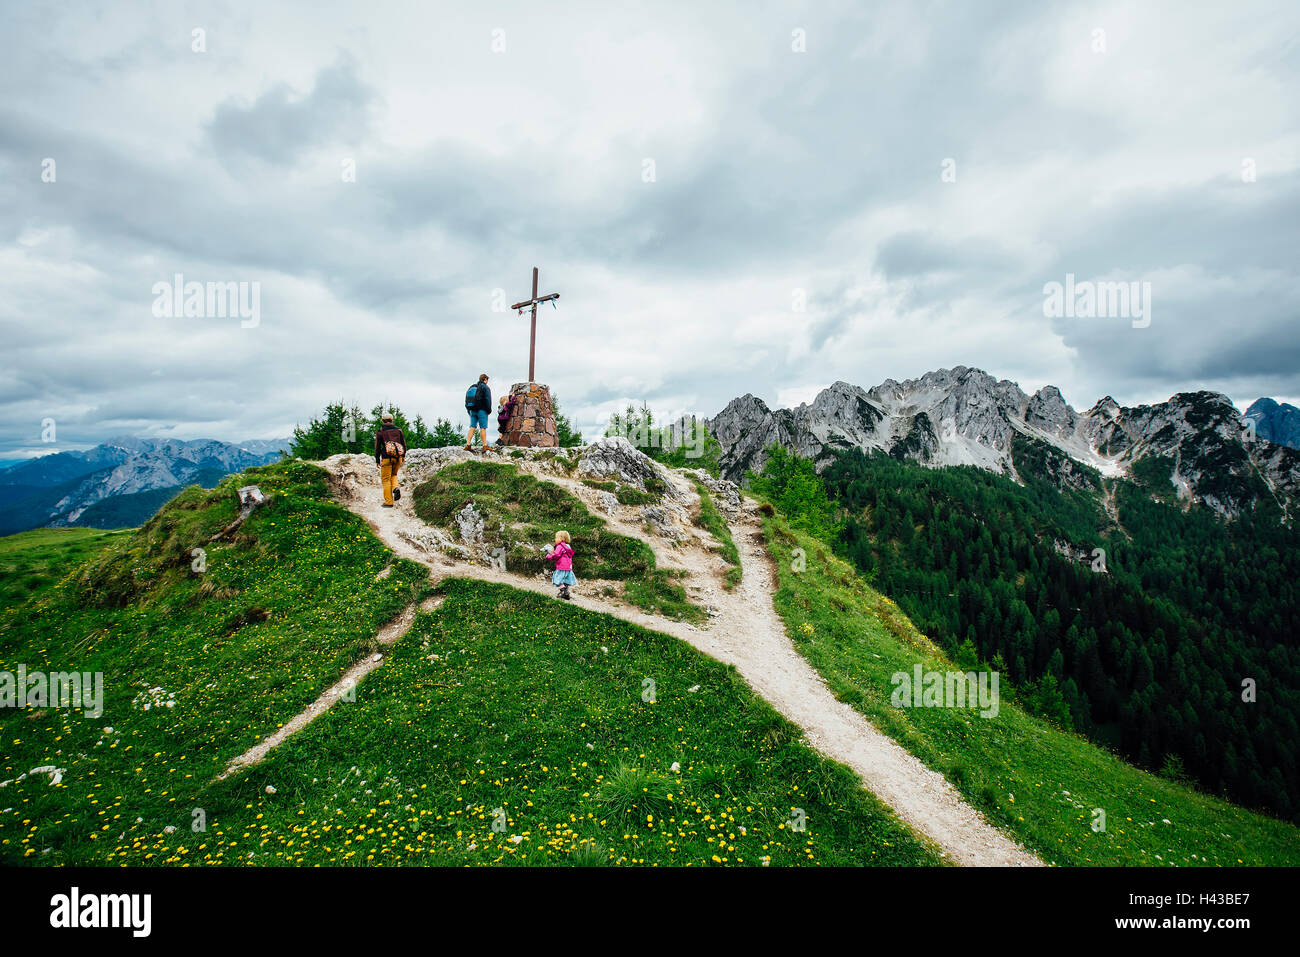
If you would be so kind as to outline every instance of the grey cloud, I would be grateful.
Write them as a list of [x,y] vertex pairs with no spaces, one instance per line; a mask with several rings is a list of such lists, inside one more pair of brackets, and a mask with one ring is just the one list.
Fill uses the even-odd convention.
[[290,165],[312,150],[335,141],[358,142],[370,133],[370,113],[377,100],[375,92],[360,81],[354,61],[345,58],[342,62],[319,72],[310,94],[298,94],[283,82],[261,94],[251,104],[235,100],[226,100],[217,106],[208,130],[212,146],[223,156],[251,156],[271,164]]
[[[95,30],[62,13],[0,12],[0,55],[18,66],[0,80],[0,324],[13,374],[0,382],[0,451],[28,446],[33,413],[56,404],[87,440],[145,414],[242,439],[268,423],[303,421],[327,398],[422,395],[424,416],[455,416],[460,379],[486,365],[500,381],[519,375],[521,325],[487,309],[492,287],[522,293],[531,264],[562,288],[561,321],[544,327],[543,367],[568,409],[591,408],[634,391],[652,404],[691,394],[706,415],[734,396],[844,379],[867,385],[948,365],[978,365],[1001,377],[1048,376],[1083,403],[1109,391],[1130,402],[1215,380],[1225,388],[1298,395],[1294,266],[1300,193],[1292,173],[1263,164],[1256,185],[1220,177],[1066,207],[1057,193],[1113,155],[1144,169],[1162,162],[1162,106],[1125,115],[1102,98],[1053,96],[1045,74],[1062,57],[1062,31],[1087,5],[1024,3],[988,7],[965,4],[789,7],[768,3],[705,10],[667,3],[650,22],[607,9],[594,19],[563,11],[590,46],[623,33],[657,35],[682,57],[675,78],[693,122],[640,121],[614,98],[574,101],[575,81],[636,95],[666,87],[655,62],[632,62],[595,77],[575,49],[548,50],[513,99],[492,83],[508,61],[460,54],[482,38],[476,21],[450,13],[404,12],[400,33],[437,35],[442,50],[404,48],[384,7],[358,14],[326,3],[298,35],[219,32],[222,59],[195,62],[183,31],[107,11]],[[1155,323],[1143,331],[1044,320],[1041,285],[1070,271],[1088,278],[1192,269],[1199,292],[1157,288]],[[264,326],[244,334],[209,322],[163,325],[149,317],[150,285],[177,272],[201,280],[261,280]],[[1232,48],[1196,65],[1236,92],[1294,87],[1296,67],[1277,40],[1272,57],[1238,57]],[[464,109],[465,123],[439,115],[436,139],[384,125],[391,111],[428,90]],[[976,188],[1007,188],[1007,208],[974,223],[957,218]],[[153,119],[151,93],[165,106],[173,87],[192,103],[190,127]],[[1295,32],[1295,13],[1244,4],[1242,26],[1273,18],[1277,38]],[[1264,144],[1290,133],[1294,116],[1261,114],[1252,134]],[[1210,6],[1169,5],[1168,35],[1197,24]],[[785,277],[809,288],[808,314],[785,313]],[[341,146],[357,152],[358,182],[337,181]],[[248,99],[234,98],[225,77],[266,76]],[[520,52],[519,9],[507,3],[498,11]],[[547,119],[521,137],[510,107]],[[287,83],[287,63],[316,65],[312,81]],[[1060,169],[1061,182],[1044,186],[1030,174],[1045,161]],[[58,184],[39,182],[41,157],[58,158]],[[791,27],[808,27],[808,53],[789,52]],[[848,293],[874,273],[889,283],[867,296]],[[939,183],[943,158],[958,160],[958,184]],[[232,18],[256,25],[257,6],[233,3]],[[640,182],[641,160],[655,158],[658,182]],[[624,301],[623,286],[650,291],[651,301]],[[591,368],[584,356],[597,347],[609,368]]]

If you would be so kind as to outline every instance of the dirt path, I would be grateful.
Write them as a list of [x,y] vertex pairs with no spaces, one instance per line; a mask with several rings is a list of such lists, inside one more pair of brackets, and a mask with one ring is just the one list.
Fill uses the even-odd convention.
[[[704,628],[651,615],[633,607],[577,589],[573,604],[679,638],[721,662],[734,665],[753,689],[789,720],[801,727],[812,747],[856,771],[869,789],[915,830],[927,836],[958,864],[1012,867],[1042,865],[1038,859],[993,826],[946,781],[843,702],[838,701],[790,641],[772,602],[774,570],[762,541],[761,523],[751,501],[729,523],[742,560],[743,580],[732,592],[721,588],[719,558],[696,540],[675,547],[649,540],[663,566],[686,569],[696,597],[714,609]],[[394,508],[382,508],[377,470],[360,456],[351,459],[338,457],[323,464],[333,472],[338,500],[367,521],[393,553],[429,566],[432,578],[463,577],[506,584],[550,596],[555,592],[545,577],[532,578],[457,559],[436,547],[425,524],[410,511],[409,498]],[[592,491],[574,480],[528,468],[541,479],[558,482],[590,503]],[[622,516],[606,517],[613,530],[646,540],[646,532]],[[425,475],[416,474],[402,482],[408,492]],[[679,486],[684,494],[690,485],[682,480]]]
[[[341,679],[323,693],[306,709],[265,739],[232,760],[217,779],[222,780],[239,771],[259,763],[276,747],[289,737],[301,730],[347,695],[368,674],[382,665],[385,655],[376,652],[349,668]],[[407,633],[414,621],[417,606],[413,604],[405,609],[402,614],[382,628],[375,636],[376,643],[382,647],[393,644]],[[418,610],[429,611],[441,604],[441,598],[431,598],[418,606]]]

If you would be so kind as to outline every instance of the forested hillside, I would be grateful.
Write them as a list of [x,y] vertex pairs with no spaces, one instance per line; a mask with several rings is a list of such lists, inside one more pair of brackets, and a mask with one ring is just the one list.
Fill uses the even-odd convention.
[[[1300,672],[1300,535],[1265,508],[1226,523],[1205,510],[1179,507],[1164,463],[1152,459],[1136,481],[1105,479],[1077,464],[1065,473],[1057,456],[1033,446],[1015,450],[1025,484],[972,467],[929,469],[881,454],[845,453],[823,474],[828,490],[847,513],[836,535],[839,548],[923,630],[960,658],[977,655],[1013,680],[1032,709],[1117,749],[1132,761],[1172,777],[1188,776],[1209,790],[1293,820],[1300,814],[1297,760]],[[1252,682],[1258,700],[1243,701]]]

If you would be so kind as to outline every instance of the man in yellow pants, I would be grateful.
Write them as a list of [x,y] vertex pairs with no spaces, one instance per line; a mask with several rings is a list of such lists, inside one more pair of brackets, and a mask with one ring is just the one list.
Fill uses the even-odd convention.
[[393,417],[390,413],[382,416],[382,425],[375,438],[375,459],[380,471],[384,497],[383,507],[394,507],[394,500],[400,500],[401,494],[398,484],[398,473],[403,461],[406,449],[404,432],[393,424]]

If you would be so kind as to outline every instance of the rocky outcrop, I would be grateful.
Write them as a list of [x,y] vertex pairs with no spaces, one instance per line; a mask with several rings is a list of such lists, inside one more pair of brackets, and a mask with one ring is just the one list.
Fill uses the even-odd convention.
[[1058,388],[1054,386],[1047,386],[1038,391],[1029,401],[1025,413],[1025,422],[1045,433],[1062,437],[1073,434],[1077,429],[1078,417],[1074,410],[1067,404]]
[[682,472],[700,482],[706,488],[714,502],[728,520],[734,519],[743,506],[739,485],[729,480],[716,478],[702,469],[683,469]]
[[465,505],[456,516],[456,522],[462,541],[468,545],[474,545],[483,541],[484,518],[471,501]]
[[604,438],[580,450],[577,468],[579,473],[605,480],[613,480],[634,486],[639,490],[653,493],[675,495],[676,489],[658,464],[634,447],[626,438],[617,436]]
[[662,506],[654,505],[646,505],[641,508],[642,519],[654,534],[673,542],[680,541],[683,536],[669,511]]

